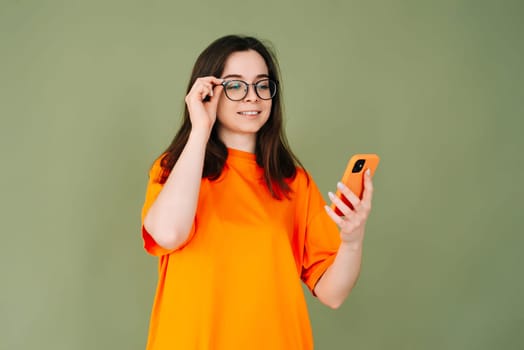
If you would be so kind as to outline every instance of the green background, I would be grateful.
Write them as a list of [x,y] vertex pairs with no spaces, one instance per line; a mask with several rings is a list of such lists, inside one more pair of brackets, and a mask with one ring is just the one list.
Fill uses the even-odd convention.
[[276,48],[282,70],[288,134],[291,145],[324,192],[333,190],[351,153],[377,152],[382,160],[375,177],[374,209],[368,224],[362,275],[354,291],[340,310],[332,311],[308,296],[317,349],[524,349],[524,308],[522,196],[523,160],[524,3],[520,1],[331,1],[316,2],[260,1],[46,1],[0,0],[0,144],[1,148],[0,341],[0,349],[144,349],[156,278],[156,260],[142,250],[139,216],[151,161],[168,145],[179,123],[185,89],[195,58],[214,38],[231,33],[244,33],[270,40]]

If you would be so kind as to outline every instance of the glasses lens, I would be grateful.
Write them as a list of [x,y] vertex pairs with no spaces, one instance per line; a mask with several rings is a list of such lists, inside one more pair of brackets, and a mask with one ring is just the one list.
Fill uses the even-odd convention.
[[237,101],[241,100],[246,96],[247,90],[247,85],[245,82],[236,80],[230,80],[232,81],[227,81],[225,85],[225,92],[228,98],[232,100]]
[[270,99],[274,97],[276,93],[276,84],[273,80],[267,79],[257,82],[255,86],[257,95],[262,99],[266,100]]

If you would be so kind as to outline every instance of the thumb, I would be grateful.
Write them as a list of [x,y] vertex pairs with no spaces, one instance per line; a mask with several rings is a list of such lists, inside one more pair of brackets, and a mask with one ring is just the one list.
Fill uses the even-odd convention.
[[211,98],[209,102],[215,105],[215,106],[217,105],[221,95],[222,95],[223,87],[222,85],[215,85],[213,89],[213,95]]
[[220,99],[222,95],[223,87],[222,85],[216,85],[213,90],[213,95],[207,103],[208,107],[208,110],[212,111],[215,113],[217,108],[218,102]]

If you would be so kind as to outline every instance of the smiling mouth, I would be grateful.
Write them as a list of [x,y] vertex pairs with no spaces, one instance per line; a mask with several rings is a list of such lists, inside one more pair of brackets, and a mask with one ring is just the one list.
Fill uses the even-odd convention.
[[260,114],[262,112],[258,111],[244,111],[242,112],[238,112],[236,113],[244,116],[256,116]]

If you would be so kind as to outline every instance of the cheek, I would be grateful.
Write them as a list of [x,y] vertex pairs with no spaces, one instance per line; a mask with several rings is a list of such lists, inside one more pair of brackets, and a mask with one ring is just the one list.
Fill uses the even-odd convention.
[[232,107],[229,100],[224,96],[221,96],[221,97],[217,105],[217,112],[216,110],[217,117],[223,115],[230,113]]
[[272,102],[270,99],[268,102],[267,100],[267,104],[266,108],[268,115],[270,115],[272,110]]

